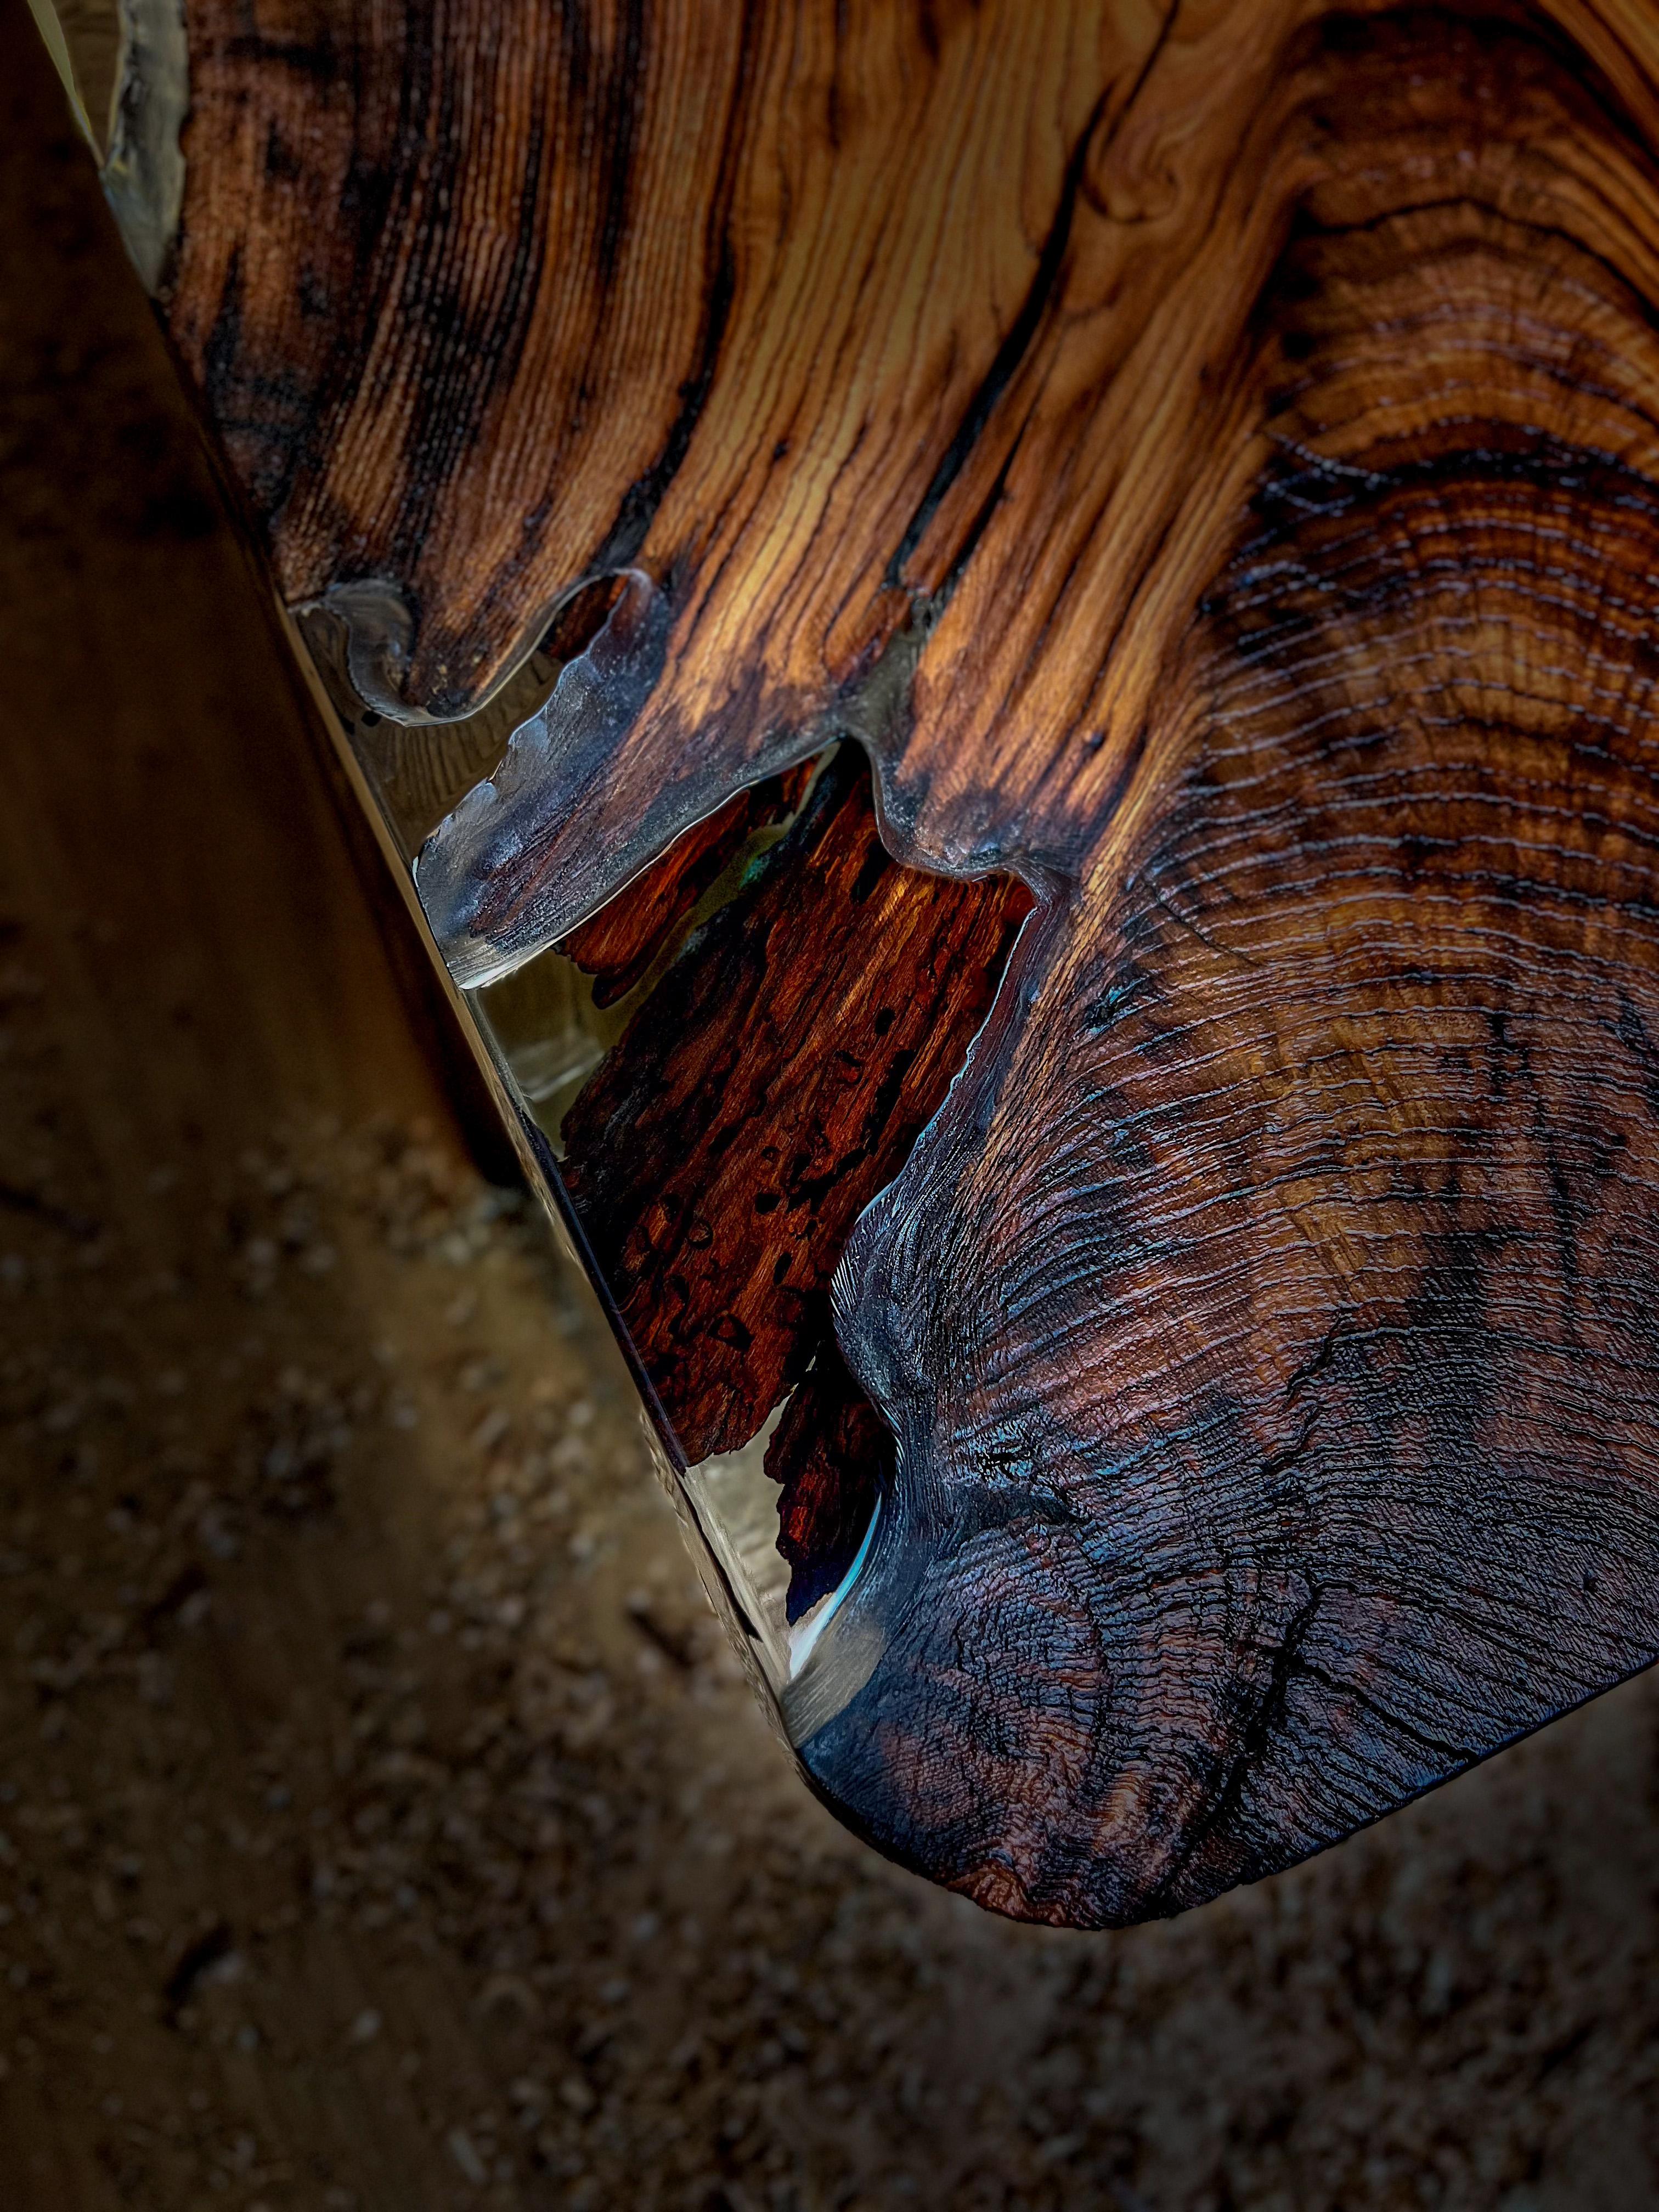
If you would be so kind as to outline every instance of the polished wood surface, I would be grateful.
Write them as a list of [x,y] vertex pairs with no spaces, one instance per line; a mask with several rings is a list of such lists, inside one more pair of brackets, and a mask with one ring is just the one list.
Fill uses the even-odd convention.
[[[661,892],[738,793],[856,740],[902,909],[938,901],[945,877],[1000,926],[1015,882],[1033,903],[979,1027],[980,948],[933,1015],[951,1064],[916,1141],[815,1256],[836,1344],[773,1440],[805,1429],[783,1534],[811,1589],[814,1527],[857,1526],[818,1444],[847,1436],[880,1504],[867,1559],[785,1704],[807,1770],[881,1847],[1006,1912],[1089,1925],[1175,1910],[1322,1846],[1651,1659],[1659,1650],[1659,828],[1650,729],[1659,553],[1659,17],[1644,0],[1332,8],[1317,0],[934,4],[319,6],[316,0],[190,0],[184,198],[159,308],[283,599],[337,614],[369,711],[417,726],[477,707],[594,577],[620,580],[600,629],[420,854],[422,897],[456,980],[481,986],[586,929],[630,884]],[[647,1352],[673,1316],[654,1279],[671,1175],[605,1210],[605,1116],[648,1122],[637,1031],[575,1115],[571,1181]],[[705,933],[653,994],[652,1080],[671,1098],[714,1033]],[[837,1048],[809,1020],[806,1081]]]

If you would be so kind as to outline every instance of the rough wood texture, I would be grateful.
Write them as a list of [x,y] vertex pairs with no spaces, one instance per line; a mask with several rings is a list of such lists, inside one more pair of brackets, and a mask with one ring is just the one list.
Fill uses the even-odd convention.
[[829,1282],[857,1217],[899,1171],[945,1095],[992,1002],[1030,896],[1011,878],[970,884],[904,871],[890,860],[877,831],[863,757],[849,747],[824,769],[796,826],[690,942],[564,1118],[564,1178],[592,1249],[689,1464],[747,1443],[807,1368],[830,1331]]
[[1654,1656],[1658,1646],[1659,891],[1652,725],[1659,538],[1659,18],[1646,0],[1334,9],[1316,0],[892,6],[844,0],[335,9],[313,0],[191,0],[187,184],[162,312],[289,600],[324,599],[350,622],[363,696],[403,718],[459,714],[507,671],[583,578],[631,569],[606,629],[422,854],[422,890],[456,975],[481,982],[564,936],[732,794],[851,734],[874,758],[884,836],[898,858],[957,876],[1012,870],[1040,898],[958,1081],[902,1169],[860,1217],[833,1280],[838,1346],[896,1440],[872,1553],[789,1705],[806,1764],[826,1794],[883,1847],[1006,1911],[1088,1924],[1174,1910],[1320,1846]]

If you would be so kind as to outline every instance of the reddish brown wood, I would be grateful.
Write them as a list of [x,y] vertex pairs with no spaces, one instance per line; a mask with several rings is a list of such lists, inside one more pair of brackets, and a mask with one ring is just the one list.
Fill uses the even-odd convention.
[[624,998],[672,946],[702,897],[740,856],[756,832],[780,823],[798,809],[810,770],[801,768],[739,793],[678,840],[668,853],[561,943],[560,949],[595,980],[594,1000],[602,1009]]
[[857,749],[845,749],[825,768],[798,823],[757,865],[744,891],[706,923],[646,1002],[563,1120],[564,1180],[593,1253],[688,1462],[738,1448],[756,1435],[829,1337],[829,1281],[859,1213],[895,1176],[942,1099],[990,1005],[1030,896],[1006,878],[972,884],[918,876],[893,864],[877,834],[867,770]]

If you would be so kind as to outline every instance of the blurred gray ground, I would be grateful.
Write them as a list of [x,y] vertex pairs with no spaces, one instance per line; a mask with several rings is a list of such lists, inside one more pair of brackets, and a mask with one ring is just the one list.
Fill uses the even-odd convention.
[[1656,1685],[1641,1680],[1322,1861],[1170,1925],[1089,1940],[1003,1926],[888,1868],[840,1832],[791,1778],[719,1642],[605,1354],[538,1226],[475,1178],[410,1026],[266,623],[21,0],[0,3],[0,609],[5,674],[0,907],[0,2203],[10,2212],[412,2212],[459,2208],[1108,2208],[1108,2212],[1330,2212],[1417,2206],[1620,2212],[1656,2203]]

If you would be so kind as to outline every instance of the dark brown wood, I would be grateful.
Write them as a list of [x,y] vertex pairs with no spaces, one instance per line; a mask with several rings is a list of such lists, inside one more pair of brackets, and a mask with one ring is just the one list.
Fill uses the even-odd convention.
[[[884,1849],[1007,1912],[1091,1925],[1179,1909],[1340,1837],[1659,1653],[1659,876],[1652,696],[1659,586],[1659,18],[1647,0],[1171,1],[863,4],[322,7],[318,0],[191,0],[185,191],[160,307],[283,597],[339,616],[361,698],[401,723],[470,713],[593,578],[622,580],[604,627],[421,851],[420,891],[453,976],[478,988],[606,921],[607,902],[662,859],[690,884],[763,783],[849,738],[874,765],[887,904],[855,963],[812,896],[837,877],[818,848],[714,918],[665,974],[568,1122],[571,1192],[672,1424],[709,1450],[750,1437],[809,1357],[763,1284],[755,1174],[708,1148],[715,1127],[750,1128],[774,1067],[738,988],[780,994],[838,1210],[811,1243],[809,1301],[890,1441],[880,1452],[826,1363],[775,1436],[799,1601],[877,1495],[868,1557],[784,1701],[804,1763],[828,1798]],[[880,1164],[827,1105],[837,1051],[836,990],[933,929],[948,877],[1000,945],[999,872],[1037,899],[977,1035],[976,993],[922,960],[937,1054]],[[795,948],[754,968],[762,908]]]

